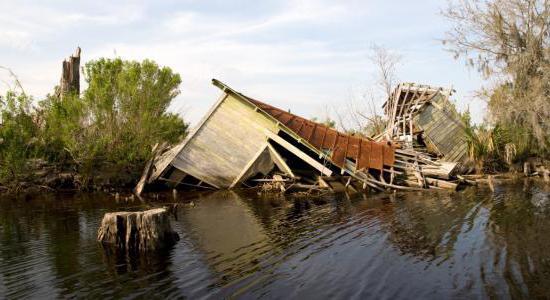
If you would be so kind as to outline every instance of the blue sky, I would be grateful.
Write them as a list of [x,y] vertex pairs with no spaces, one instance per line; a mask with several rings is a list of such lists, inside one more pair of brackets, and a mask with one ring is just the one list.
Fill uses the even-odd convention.
[[[148,58],[170,67],[182,76],[181,94],[174,102],[171,109],[182,114],[193,123],[199,120],[216,99],[220,91],[209,83],[211,78],[217,78],[244,93],[306,117],[322,116],[373,88],[375,70],[369,58],[372,44],[381,45],[402,56],[398,71],[399,80],[455,88],[457,92],[454,97],[460,110],[470,107],[475,121],[481,121],[484,114],[485,104],[472,95],[483,83],[476,71],[467,69],[463,61],[454,59],[451,54],[445,51],[440,40],[450,25],[439,13],[446,1],[384,1],[374,0],[352,1],[105,1],[12,1],[0,0],[0,66],[10,67],[19,77],[26,91],[39,99],[49,92],[59,81],[62,59],[72,53],[77,45],[82,48],[83,62],[105,56],[140,60]],[[0,70],[0,90],[6,90],[7,73]],[[384,99],[378,99],[377,106],[381,105]]]

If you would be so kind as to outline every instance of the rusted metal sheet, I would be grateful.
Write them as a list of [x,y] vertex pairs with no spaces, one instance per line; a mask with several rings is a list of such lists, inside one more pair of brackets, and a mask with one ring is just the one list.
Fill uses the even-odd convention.
[[359,154],[359,159],[358,159],[356,168],[359,170],[368,169],[370,165],[370,159],[371,147],[372,143],[369,141],[365,140],[361,140],[361,150]]
[[371,143],[371,148],[369,166],[370,168],[378,170],[382,170],[383,166],[383,162],[384,150],[383,146],[378,143]]
[[351,160],[356,163],[356,170],[371,168],[379,170],[383,170],[383,165],[393,166],[395,159],[395,152],[393,147],[384,142],[377,142],[351,135],[339,132],[322,124],[311,121],[254,99],[246,97],[251,103],[276,119],[303,139],[316,148],[330,155],[333,164],[343,168],[347,159]]

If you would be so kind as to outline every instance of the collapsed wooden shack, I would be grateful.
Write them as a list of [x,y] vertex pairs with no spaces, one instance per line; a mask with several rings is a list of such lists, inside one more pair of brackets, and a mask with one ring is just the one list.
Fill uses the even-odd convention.
[[390,140],[398,143],[407,149],[413,149],[420,152],[429,153],[444,161],[461,163],[467,158],[467,145],[465,141],[465,128],[453,104],[448,100],[454,90],[409,83],[402,83],[397,86],[388,100],[383,106],[387,121],[387,125],[384,133],[378,136],[376,140]]
[[450,166],[434,160],[430,156],[405,147],[401,150],[403,143],[392,134],[388,139],[381,138],[377,140],[343,133],[319,123],[314,122],[244,95],[213,78],[213,84],[222,90],[221,97],[184,141],[156,157],[149,163],[137,188],[138,194],[147,184],[163,182],[171,186],[187,186],[219,189],[274,183],[283,191],[294,188],[346,190],[357,191],[368,188],[378,190],[391,189],[456,188],[456,183],[447,182],[455,165]]
[[378,141],[392,141],[400,150],[418,158],[413,164],[406,164],[402,166],[408,179],[406,182],[413,185],[415,180],[420,185],[424,185],[438,178],[446,181],[437,180],[438,184],[452,187],[453,183],[448,181],[464,171],[464,164],[468,158],[467,151],[467,144],[465,140],[465,127],[449,98],[454,90],[411,83],[401,83],[394,90],[383,106],[387,120],[387,124],[384,132],[373,138]]

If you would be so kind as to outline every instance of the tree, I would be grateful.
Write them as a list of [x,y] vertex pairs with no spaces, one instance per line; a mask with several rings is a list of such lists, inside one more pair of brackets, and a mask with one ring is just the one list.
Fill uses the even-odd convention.
[[0,96],[0,184],[8,180],[18,180],[21,174],[24,170],[27,159],[33,157],[36,153],[36,138],[39,128],[32,118],[31,107],[32,99],[25,94],[12,91],[8,91],[5,96]]
[[83,74],[88,86],[82,95],[50,96],[40,104],[40,112],[43,118],[45,153],[49,160],[60,162],[70,160],[78,165],[78,169],[86,181],[101,173],[105,178],[105,173],[120,174],[131,174],[127,181],[135,180],[134,175],[140,172],[144,162],[150,157],[152,147],[157,143],[166,142],[170,145],[181,140],[187,131],[188,125],[176,114],[167,111],[170,105],[179,92],[180,76],[167,67],[160,67],[149,59],[142,62],[104,58],[86,63]]
[[114,162],[133,163],[146,161],[150,154],[150,149],[155,143],[165,141],[172,143],[179,141],[185,133],[188,127],[179,116],[167,111],[172,101],[179,93],[180,76],[167,67],[160,67],[154,62],[147,60],[142,62],[126,61],[118,59],[101,59],[87,63],[84,69],[84,76],[89,88],[84,92],[83,100],[86,105],[85,119],[83,121],[88,122],[85,139],[96,141],[89,150]]
[[393,90],[398,83],[397,68],[402,59],[400,55],[391,51],[384,47],[374,44],[371,48],[372,53],[370,59],[376,68],[376,73],[377,83],[379,87],[384,93],[385,99],[389,98]]
[[495,86],[483,92],[487,99],[491,119],[505,131],[518,150],[526,154],[548,154],[550,150],[550,90],[550,36],[549,31],[550,21],[550,1],[546,0],[450,0],[448,7],[443,13],[453,24],[443,42],[456,58],[463,58],[470,67],[474,67],[486,78],[498,82]]
[[[401,56],[384,47],[374,44],[371,48],[371,53],[369,59],[375,68],[374,78],[376,82],[375,89],[366,90],[359,101],[349,100],[343,113],[336,111],[340,126],[346,131],[357,133],[370,137],[375,136],[383,132],[386,126],[386,119],[376,110],[375,98],[381,98],[387,100],[390,96],[398,81],[397,68],[401,60]],[[346,127],[345,123],[351,125]]]

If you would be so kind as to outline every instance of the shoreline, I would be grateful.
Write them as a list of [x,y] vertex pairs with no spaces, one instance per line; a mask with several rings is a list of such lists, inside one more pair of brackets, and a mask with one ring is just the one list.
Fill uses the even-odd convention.
[[[2,185],[0,185],[0,197],[19,198],[34,197],[41,194],[66,194],[89,193],[100,192],[109,194],[115,197],[139,197],[135,195],[134,190],[135,185],[130,182],[118,185],[110,183],[95,183],[89,184],[83,189],[79,184],[78,175],[74,173],[60,172],[49,176],[49,181],[40,180],[35,182],[29,181],[18,182],[15,190]],[[504,184],[511,181],[523,180],[527,179],[543,183],[550,184],[546,179],[538,174],[532,174],[528,176],[522,173],[516,172],[504,172],[492,174],[479,174],[459,175],[457,180],[463,182],[470,186],[476,186],[487,185],[490,187],[495,184]],[[142,196],[147,199],[149,195],[156,195],[174,193],[181,193],[181,190],[174,189],[167,187],[145,192]],[[184,192],[190,192],[194,193],[201,192],[209,192],[205,190],[192,190]],[[279,194],[277,190],[262,192],[268,194]],[[262,189],[259,185],[256,189],[260,193]],[[336,192],[327,190],[326,193],[338,193]],[[50,180],[55,177],[59,180]],[[308,195],[314,197],[314,194]]]

